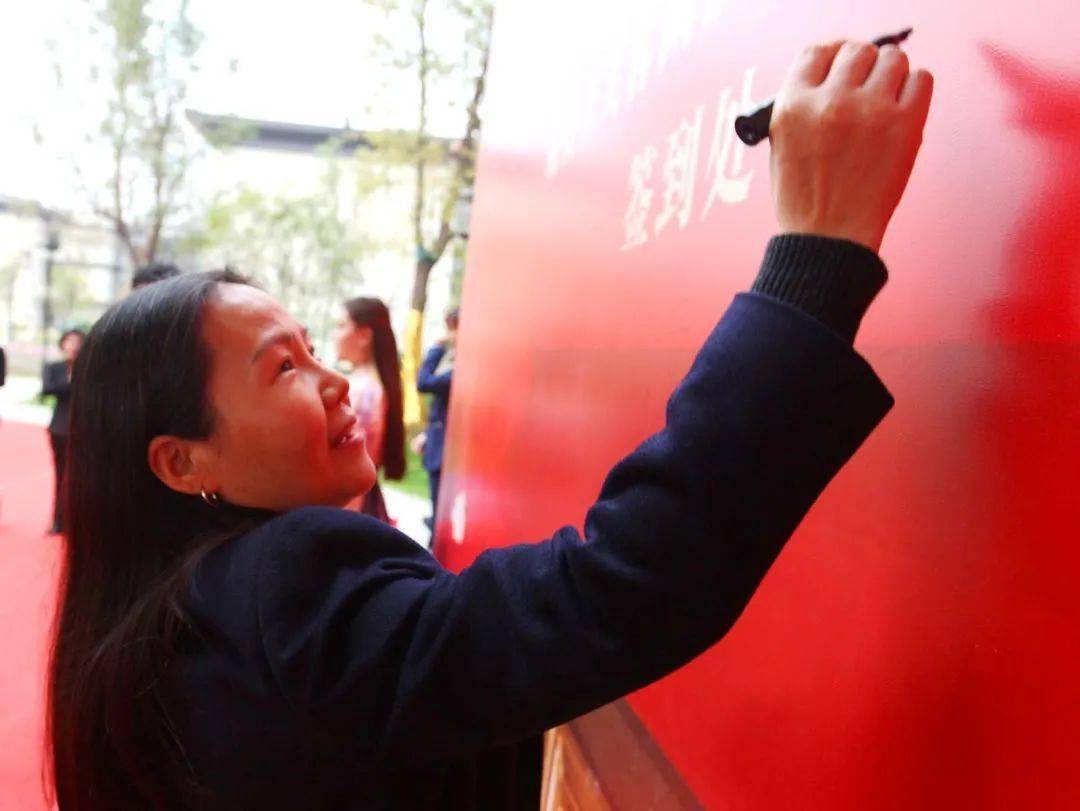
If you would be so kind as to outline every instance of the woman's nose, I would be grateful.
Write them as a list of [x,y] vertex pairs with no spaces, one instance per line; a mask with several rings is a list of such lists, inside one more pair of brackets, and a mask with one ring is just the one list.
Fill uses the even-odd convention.
[[327,369],[321,387],[321,393],[324,404],[328,409],[336,407],[343,402],[348,403],[349,382],[344,376],[332,370]]

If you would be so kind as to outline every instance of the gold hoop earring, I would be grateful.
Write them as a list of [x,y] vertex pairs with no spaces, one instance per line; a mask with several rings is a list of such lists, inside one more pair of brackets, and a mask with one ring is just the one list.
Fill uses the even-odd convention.
[[205,489],[201,489],[200,494],[203,501],[208,505],[215,508],[221,505],[221,499],[218,493],[212,492],[208,494]]

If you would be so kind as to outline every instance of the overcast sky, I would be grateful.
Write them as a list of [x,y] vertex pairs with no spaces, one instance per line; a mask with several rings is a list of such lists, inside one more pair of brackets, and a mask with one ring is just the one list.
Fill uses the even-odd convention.
[[[386,27],[382,15],[358,0],[191,0],[191,16],[206,38],[199,58],[203,68],[190,87],[188,106],[203,111],[291,122],[369,128],[408,126],[415,120],[409,85],[390,85],[370,57],[371,30]],[[88,131],[92,131],[99,116],[100,92],[88,88],[84,95],[57,97],[50,41],[60,42],[60,63],[88,61],[93,40],[83,34],[86,0],[36,0],[30,3],[3,0],[3,6],[15,5],[0,32],[0,194],[34,198],[59,206],[70,193],[70,169],[58,155]],[[435,131],[449,136],[460,130],[460,113],[438,108],[432,110]],[[35,144],[35,128],[49,137],[44,147]],[[441,35],[460,38],[460,34],[441,24]]]

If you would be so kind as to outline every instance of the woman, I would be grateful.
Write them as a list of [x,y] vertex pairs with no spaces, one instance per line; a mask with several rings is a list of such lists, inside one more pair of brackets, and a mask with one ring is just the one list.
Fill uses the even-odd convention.
[[59,346],[63,354],[62,360],[44,365],[42,394],[55,396],[55,407],[48,428],[54,463],[54,501],[53,520],[49,532],[54,535],[63,532],[64,516],[63,511],[62,486],[66,465],[70,418],[70,401],[72,385],[72,372],[75,361],[86,335],[80,329],[71,329],[64,332],[59,341]]
[[506,748],[662,676],[698,655],[726,632],[815,498],[888,410],[892,398],[850,345],[863,312],[885,280],[876,251],[911,170],[931,95],[927,74],[910,74],[894,52],[836,46],[806,52],[778,99],[772,147],[776,206],[784,236],[771,243],[754,290],[736,297],[668,404],[666,426],[613,468],[584,524],[588,543],[570,526],[544,542],[488,551],[458,576],[447,572],[423,549],[388,525],[339,508],[374,484],[376,474],[348,397],[348,380],[315,360],[299,325],[273,299],[228,273],[191,275],[145,287],[111,308],[91,332],[77,362],[72,410],[70,521],[49,688],[53,772],[60,810],[150,808],[508,808],[513,779]]
[[[378,298],[358,297],[346,302],[335,332],[338,360],[349,367],[349,398],[365,436],[366,447],[377,471],[382,469],[387,479],[400,480],[405,473],[404,432],[399,357],[387,307]],[[377,481],[361,500],[360,512],[390,523],[380,488]]]

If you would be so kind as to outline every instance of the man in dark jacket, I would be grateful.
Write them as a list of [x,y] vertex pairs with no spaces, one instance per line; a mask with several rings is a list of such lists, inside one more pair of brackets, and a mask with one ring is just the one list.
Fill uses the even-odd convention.
[[49,532],[56,534],[62,532],[63,518],[61,487],[64,473],[68,438],[70,431],[70,417],[71,375],[74,362],[85,337],[85,333],[77,328],[63,332],[59,344],[64,356],[63,360],[45,365],[43,371],[43,385],[42,394],[54,396],[57,400],[49,427],[50,441],[53,453],[55,478],[53,522]]
[[431,525],[435,519],[440,481],[454,359],[454,348],[459,319],[459,308],[453,308],[446,315],[447,338],[429,350],[417,374],[417,390],[432,395],[428,416],[428,421],[422,455],[422,464],[428,475],[432,506]]
[[140,268],[133,274],[132,287],[133,291],[153,283],[170,279],[180,276],[182,272],[176,265],[169,263],[158,263]]

